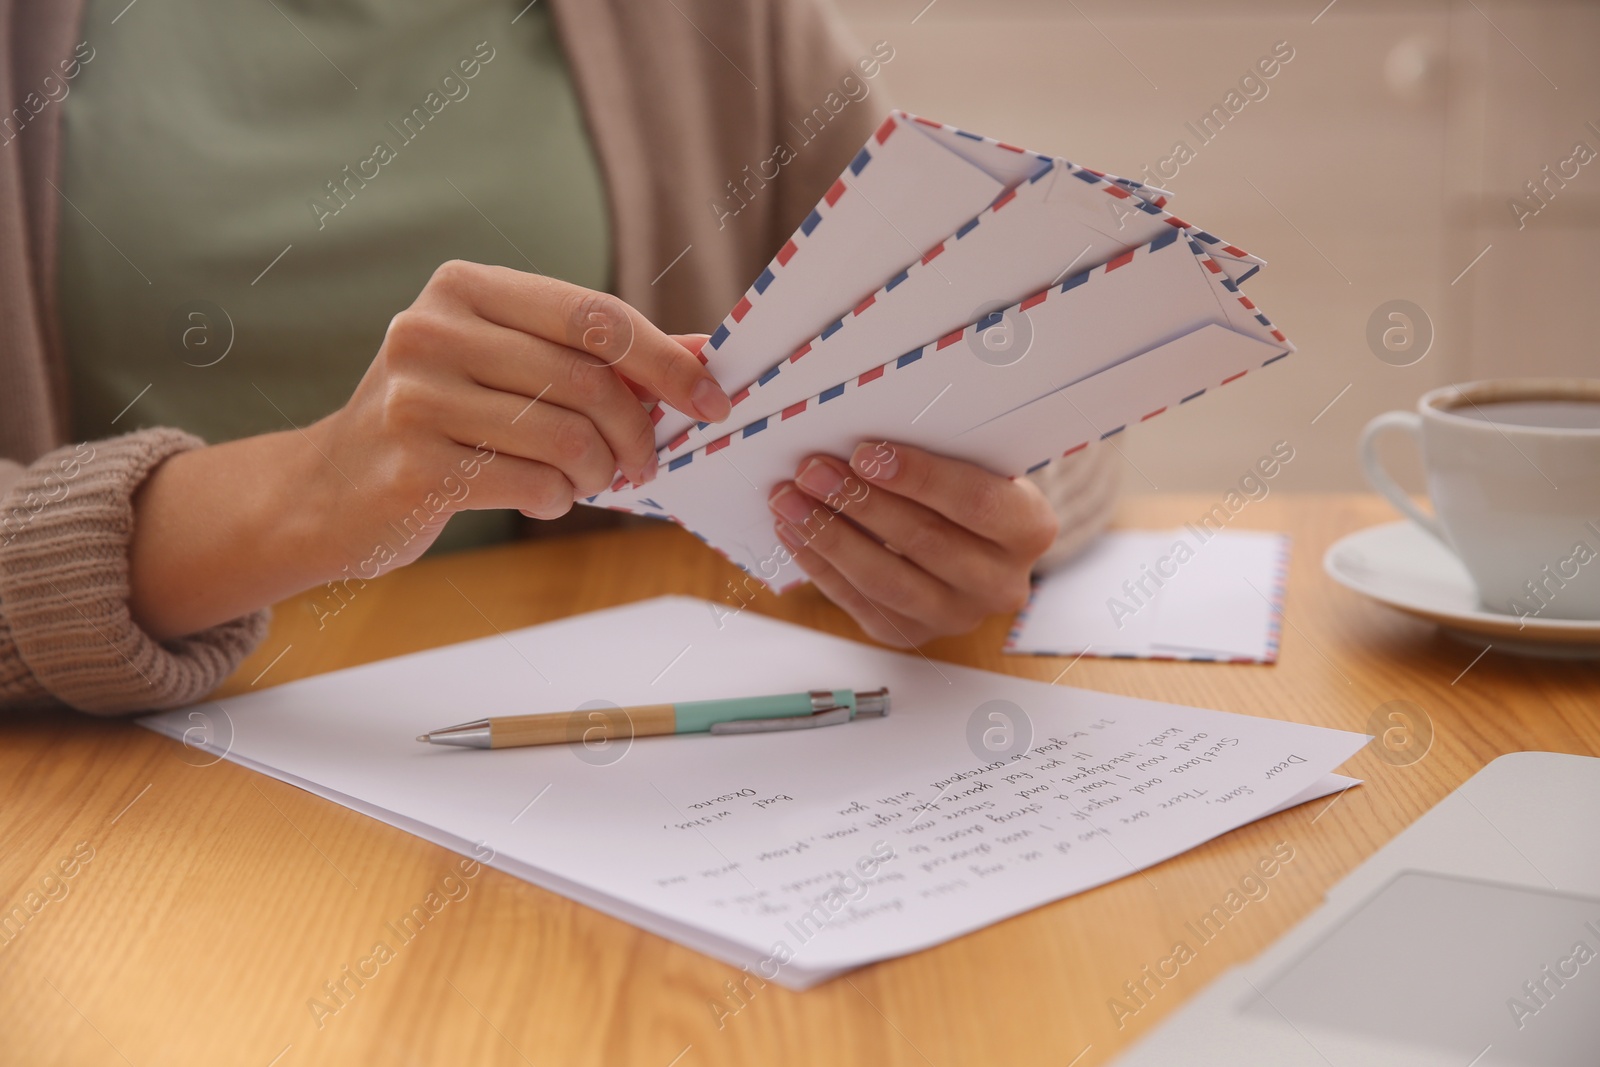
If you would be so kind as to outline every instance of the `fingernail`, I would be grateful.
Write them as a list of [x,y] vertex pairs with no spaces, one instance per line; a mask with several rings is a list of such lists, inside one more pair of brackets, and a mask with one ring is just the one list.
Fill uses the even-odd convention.
[[704,378],[693,389],[691,399],[701,420],[712,422],[720,422],[727,418],[731,410],[731,402],[725,393],[712,378]]
[[648,482],[652,480],[656,477],[659,470],[659,459],[656,453],[652,452],[643,471],[643,481]]
[[825,500],[841,496],[845,480],[832,466],[814,458],[801,471],[796,480],[801,486],[814,495]]
[[804,547],[804,540],[791,526],[783,522],[777,522],[774,526],[775,532],[780,541],[792,552],[797,552]]
[[813,504],[791,486],[785,483],[769,499],[769,507],[788,522],[802,525],[810,515]]
[[881,482],[890,480],[898,473],[898,457],[893,449],[884,443],[863,443],[858,445],[851,455],[850,466],[869,480]]

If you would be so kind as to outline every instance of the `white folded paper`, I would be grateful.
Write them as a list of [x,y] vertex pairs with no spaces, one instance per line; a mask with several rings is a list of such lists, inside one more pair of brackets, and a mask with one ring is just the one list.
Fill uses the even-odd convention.
[[[1354,784],[1331,771],[1366,742],[1365,735],[1058,687],[885,651],[699,600],[663,598],[338,672],[140,720],[144,725],[335,801],[784,985],[799,989],[854,967],[921,949],[1153,865],[1261,816]],[[651,737],[627,742],[489,750],[444,749],[416,743],[416,734],[482,716],[837,688],[891,688],[889,717],[788,733]]]

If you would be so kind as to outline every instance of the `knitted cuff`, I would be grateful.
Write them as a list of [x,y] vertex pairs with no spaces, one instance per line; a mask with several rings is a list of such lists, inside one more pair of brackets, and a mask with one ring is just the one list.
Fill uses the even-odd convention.
[[129,548],[135,519],[131,496],[154,468],[171,455],[204,445],[201,439],[174,429],[156,428],[120,437],[60,448],[36,460],[0,501],[0,607],[18,662],[0,664],[0,676],[15,682],[25,672],[48,696],[80,710],[102,714],[171,708],[199,700],[220,684],[265,635],[270,612],[264,610],[182,638],[159,644],[133,622],[130,612]]
[[1035,572],[1044,572],[1077,554],[1105,529],[1113,516],[1120,480],[1120,470],[1114,453],[1096,442],[1083,451],[1053,462],[1030,476],[1050,500],[1061,522],[1056,541],[1035,566]]

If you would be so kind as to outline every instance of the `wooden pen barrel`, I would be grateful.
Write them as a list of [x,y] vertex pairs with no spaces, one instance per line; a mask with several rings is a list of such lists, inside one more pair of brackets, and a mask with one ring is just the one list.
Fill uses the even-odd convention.
[[676,733],[676,717],[673,705],[659,704],[627,708],[607,708],[500,718],[493,720],[491,726],[491,748],[550,744],[599,743],[607,740]]

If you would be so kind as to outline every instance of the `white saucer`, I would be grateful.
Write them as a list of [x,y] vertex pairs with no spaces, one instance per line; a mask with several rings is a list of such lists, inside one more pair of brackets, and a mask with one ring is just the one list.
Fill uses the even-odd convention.
[[1600,658],[1600,620],[1524,619],[1484,609],[1469,574],[1457,558],[1431,535],[1407,520],[1363,529],[1340,540],[1328,549],[1323,561],[1327,574],[1345,587],[1404,612],[1435,622],[1447,635],[1472,643],[1492,643],[1496,650],[1535,656],[1566,658]]

